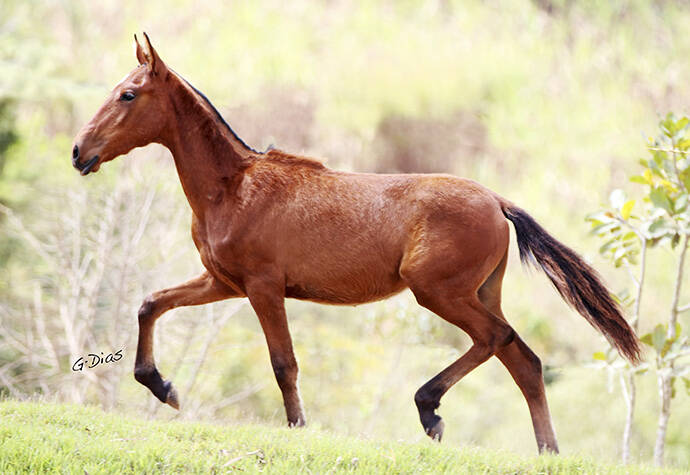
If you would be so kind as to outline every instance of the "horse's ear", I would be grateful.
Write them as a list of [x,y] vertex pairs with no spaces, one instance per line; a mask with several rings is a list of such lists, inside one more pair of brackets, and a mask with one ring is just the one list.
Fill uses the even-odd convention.
[[135,43],[135,47],[136,57],[140,65],[146,63],[147,61],[142,48],[139,42],[136,34],[134,34]]
[[146,62],[150,72],[155,75],[159,74],[167,68],[152,45],[148,36],[146,32],[143,32],[146,42],[146,47],[147,51],[144,52]]

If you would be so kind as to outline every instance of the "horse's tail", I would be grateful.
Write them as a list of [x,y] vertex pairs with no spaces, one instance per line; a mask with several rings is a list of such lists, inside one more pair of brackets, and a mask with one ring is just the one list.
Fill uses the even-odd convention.
[[639,363],[641,350],[638,340],[634,332],[622,315],[619,307],[606,288],[595,270],[585,262],[578,254],[555,239],[525,211],[500,197],[502,211],[506,218],[512,222],[515,228],[520,257],[523,264],[539,265],[546,274],[565,301],[573,307],[593,326],[600,331],[619,352],[633,364]]

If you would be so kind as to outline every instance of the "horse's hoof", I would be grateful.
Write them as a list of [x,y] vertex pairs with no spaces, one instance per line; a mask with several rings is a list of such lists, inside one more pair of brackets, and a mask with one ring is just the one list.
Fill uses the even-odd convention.
[[442,419],[439,417],[437,422],[430,428],[426,430],[427,435],[433,440],[439,442],[441,441],[443,434],[445,425]]
[[178,395],[176,390],[172,383],[168,381],[165,384],[167,390],[167,394],[165,402],[172,407],[177,410],[179,410],[179,406]]
[[294,422],[288,421],[288,426],[289,428],[304,427],[306,424],[305,420],[302,418],[298,418],[296,422]]

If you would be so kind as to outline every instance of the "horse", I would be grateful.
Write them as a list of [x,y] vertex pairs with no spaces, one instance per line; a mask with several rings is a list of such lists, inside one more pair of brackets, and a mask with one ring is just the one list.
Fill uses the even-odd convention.
[[524,396],[530,412],[539,452],[559,452],[547,403],[540,360],[510,325],[501,310],[501,289],[508,256],[510,220],[514,225],[521,262],[542,268],[564,300],[574,308],[634,365],[641,360],[638,340],[595,270],[573,251],[555,239],[523,209],[472,180],[441,174],[383,174],[353,173],[329,169],[319,161],[273,149],[262,153],[250,147],[232,130],[208,99],[162,61],[145,32],[143,46],[134,35],[138,66],[117,84],[94,116],[76,135],[70,162],[84,176],[98,171],[102,164],[152,142],[169,148],[192,213],[191,234],[205,271],[186,283],[148,294],[138,312],[139,333],[133,376],[161,401],[179,410],[178,396],[174,386],[157,371],[153,353],[153,333],[156,320],[172,308],[205,304],[231,298],[248,298],[264,332],[275,377],[281,391],[289,426],[303,426],[306,421],[298,388],[298,369],[284,308],[285,297],[335,305],[354,305],[384,299],[409,288],[419,304],[469,334],[473,344],[462,356],[419,388],[413,396],[425,434],[440,441],[445,424],[437,412],[442,396],[465,375],[494,355],[507,369]]

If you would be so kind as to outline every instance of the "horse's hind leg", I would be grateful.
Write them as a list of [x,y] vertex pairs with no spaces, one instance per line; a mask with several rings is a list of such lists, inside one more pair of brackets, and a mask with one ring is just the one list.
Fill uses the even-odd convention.
[[503,320],[494,315],[485,308],[478,299],[475,290],[462,291],[458,281],[445,280],[421,285],[412,279],[407,279],[411,289],[420,304],[462,329],[473,339],[473,345],[465,354],[422,386],[415,394],[415,401],[424,430],[431,438],[440,440],[443,434],[444,424],[440,416],[434,413],[440,404],[441,397],[456,383],[463,377],[512,341],[514,333],[511,327]]
[[156,368],[153,353],[153,334],[155,322],[164,312],[176,307],[206,304],[232,297],[240,297],[233,290],[218,281],[207,272],[183,284],[156,292],[148,296],[144,301],[138,312],[139,326],[139,334],[134,372],[135,379],[148,388],[160,401],[168,404],[176,409],[179,409],[179,403],[176,391],[170,381],[165,381]]
[[[514,340],[508,345],[500,349],[496,355],[508,370],[525,397],[529,408],[537,441],[539,452],[547,451],[558,453],[558,447],[547,403],[542,374],[542,368],[540,360],[516,333]],[[480,288],[478,292],[479,299],[485,307],[495,315],[505,320],[501,308],[501,287],[507,259],[507,254],[492,274]]]

